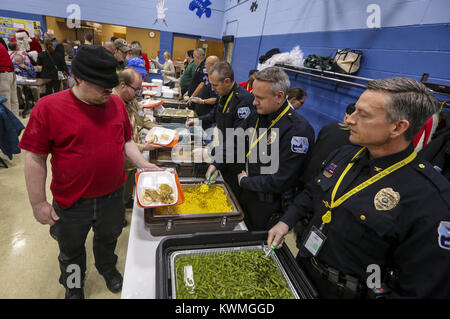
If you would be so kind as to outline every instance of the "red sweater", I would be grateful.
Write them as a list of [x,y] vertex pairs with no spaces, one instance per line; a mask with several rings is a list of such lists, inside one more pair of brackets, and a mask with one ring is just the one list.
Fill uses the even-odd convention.
[[14,67],[7,50],[6,49],[3,45],[0,45],[0,71],[13,71]]
[[145,53],[142,53],[142,57],[145,63],[145,70],[148,72],[150,69],[150,63],[148,57]]

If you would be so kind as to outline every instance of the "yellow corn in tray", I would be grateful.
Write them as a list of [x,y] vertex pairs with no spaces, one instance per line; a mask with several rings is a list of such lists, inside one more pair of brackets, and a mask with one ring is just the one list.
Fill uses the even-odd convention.
[[200,192],[200,185],[182,185],[183,192],[185,199],[184,203],[175,206],[161,207],[155,208],[154,215],[179,215],[196,214],[219,213],[229,213],[233,212],[233,207],[227,193],[223,187],[218,185],[209,185],[209,190],[205,193]]

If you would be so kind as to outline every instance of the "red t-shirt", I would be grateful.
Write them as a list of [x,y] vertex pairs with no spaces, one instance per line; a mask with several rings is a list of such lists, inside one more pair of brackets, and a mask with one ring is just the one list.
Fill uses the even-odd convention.
[[131,128],[124,102],[117,95],[111,95],[109,99],[105,104],[96,106],[86,104],[75,97],[72,91],[68,89],[55,94],[43,97],[35,105],[31,113],[29,121],[21,140],[19,147],[28,151],[39,154],[51,154],[52,180],[50,188],[56,203],[65,209],[71,207],[79,198],[92,198],[109,194],[122,186],[126,179],[124,143],[131,139]]

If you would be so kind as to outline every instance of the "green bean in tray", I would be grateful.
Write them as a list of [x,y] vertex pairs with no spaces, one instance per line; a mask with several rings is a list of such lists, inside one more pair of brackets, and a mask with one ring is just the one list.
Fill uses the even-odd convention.
[[176,299],[294,299],[291,289],[275,261],[270,257],[266,257],[263,251],[259,249],[246,249],[242,250],[232,250],[221,252],[201,253],[179,256],[175,261],[176,287]]

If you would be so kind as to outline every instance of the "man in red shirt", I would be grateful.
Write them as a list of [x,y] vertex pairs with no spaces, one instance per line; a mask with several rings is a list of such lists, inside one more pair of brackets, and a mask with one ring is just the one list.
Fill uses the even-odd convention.
[[2,45],[0,45],[0,95],[8,100],[3,104],[8,108],[17,116],[19,116],[19,109],[17,96],[16,83],[16,77],[13,64],[6,48]]
[[[126,177],[125,170],[125,155],[140,168],[158,168],[146,161],[131,138],[131,127],[125,106],[120,97],[111,94],[112,88],[118,84],[116,69],[117,62],[112,53],[100,46],[81,46],[72,63],[72,70],[76,84],[72,88],[40,99],[33,109],[27,126],[19,146],[26,151],[25,164],[25,177],[30,201],[35,218],[41,223],[50,225],[50,233],[58,242],[60,250],[59,259],[61,274],[59,281],[66,289],[66,298],[84,298],[83,283],[86,267],[85,239],[92,226],[94,231],[93,248],[96,268],[104,277],[108,288],[113,292],[121,291],[122,277],[115,267],[117,258],[114,252],[118,238],[121,233],[125,210],[122,199],[123,185]],[[45,182],[47,173],[46,162],[48,154],[51,154],[52,176],[51,190],[53,195],[53,206],[46,201]],[[78,278],[71,273],[78,271]]]

